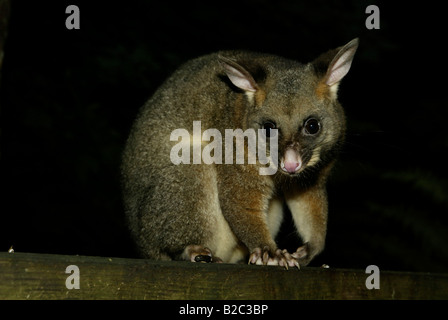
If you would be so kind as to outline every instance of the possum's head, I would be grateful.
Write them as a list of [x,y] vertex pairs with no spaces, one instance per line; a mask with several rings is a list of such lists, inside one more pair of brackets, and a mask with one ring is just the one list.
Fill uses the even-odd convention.
[[266,135],[278,134],[278,168],[281,173],[294,177],[309,168],[316,168],[321,167],[334,159],[344,139],[346,124],[343,110],[337,99],[337,91],[339,83],[349,70],[354,55],[358,46],[358,39],[354,39],[344,46],[330,51],[322,55],[312,62],[304,65],[297,62],[269,55],[242,55],[230,58],[221,57],[220,59],[228,78],[237,89],[247,97],[244,110],[245,118],[244,127],[258,129],[266,129]]

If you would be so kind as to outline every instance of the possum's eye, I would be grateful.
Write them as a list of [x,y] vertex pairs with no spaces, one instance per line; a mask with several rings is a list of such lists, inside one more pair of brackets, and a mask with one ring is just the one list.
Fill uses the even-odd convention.
[[305,122],[303,130],[305,134],[309,135],[313,135],[317,134],[320,130],[321,124],[320,126],[320,122],[316,119],[314,118],[310,118]]
[[277,131],[272,129],[277,129],[276,124],[274,122],[268,121],[263,124],[263,129],[267,130],[266,131],[266,137],[274,137],[276,133],[276,132]]

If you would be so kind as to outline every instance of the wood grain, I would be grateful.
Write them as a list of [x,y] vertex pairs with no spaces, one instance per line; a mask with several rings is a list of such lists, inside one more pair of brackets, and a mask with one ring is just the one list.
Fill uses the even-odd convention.
[[[221,264],[208,264],[181,262],[83,256],[71,256],[29,253],[0,253],[0,299],[146,299],[193,300],[230,299],[235,300],[286,299],[448,299],[448,275],[441,274],[392,272],[380,271],[380,289],[368,290],[365,285],[368,274],[363,270],[329,269],[305,267],[300,270],[285,270],[279,267]],[[77,265],[80,271],[80,289],[67,289],[65,283],[68,275],[65,271],[68,265]]]

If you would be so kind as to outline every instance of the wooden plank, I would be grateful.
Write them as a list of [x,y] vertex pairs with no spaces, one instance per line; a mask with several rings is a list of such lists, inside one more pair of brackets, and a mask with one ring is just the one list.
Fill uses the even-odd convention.
[[[230,299],[235,300],[284,299],[448,299],[448,275],[444,274],[409,273],[380,271],[380,289],[367,290],[365,283],[368,275],[364,270],[305,268],[298,270],[285,270],[279,267],[220,264],[202,264],[196,263],[82,256],[72,256],[26,253],[0,253],[0,299],[167,299],[171,300],[178,299]],[[71,274],[65,272],[68,265],[76,265],[79,269],[79,277],[80,289],[67,289],[66,280]]]

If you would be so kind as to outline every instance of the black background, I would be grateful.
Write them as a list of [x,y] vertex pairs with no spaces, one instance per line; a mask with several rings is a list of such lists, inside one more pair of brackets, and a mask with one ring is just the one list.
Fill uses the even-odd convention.
[[[351,0],[318,1],[159,2],[146,0],[112,1],[13,1],[0,85],[1,136],[0,251],[7,251],[12,244],[16,251],[125,257],[136,257],[123,217],[119,179],[120,156],[131,125],[139,109],[166,77],[184,62],[197,56],[224,49],[244,49],[273,53],[307,63],[321,53],[344,44],[356,37],[360,37],[360,45],[349,73],[340,86],[340,100],[346,111],[349,128],[347,143],[328,186],[330,211],[326,250],[310,264],[317,267],[324,263],[332,267],[363,268],[374,263],[379,269],[448,272],[448,176],[446,151],[448,147],[446,76],[447,76],[445,10],[442,4],[424,3]],[[375,3],[380,9],[380,30],[367,30],[365,7]],[[67,30],[65,9],[72,3],[80,8],[80,30]],[[286,245],[295,241],[291,222],[286,221],[280,241]]]

